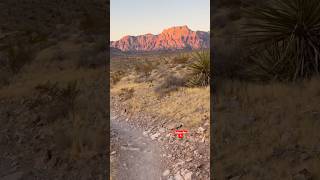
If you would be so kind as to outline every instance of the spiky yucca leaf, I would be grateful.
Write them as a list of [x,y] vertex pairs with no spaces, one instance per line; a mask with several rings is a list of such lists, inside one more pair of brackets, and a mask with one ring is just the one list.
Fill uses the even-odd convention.
[[[270,72],[275,73],[274,68],[276,67],[294,64],[294,70],[288,68],[287,79],[294,80],[298,78],[308,77],[314,74],[318,74],[319,72],[320,35],[320,4],[318,0],[271,0],[269,3],[262,7],[257,7],[250,9],[246,9],[245,11],[250,23],[245,24],[244,29],[244,34],[251,40],[252,46],[255,50],[259,49],[260,52],[265,53],[266,49],[272,47],[282,49],[274,64],[275,67],[271,66]],[[290,54],[292,62],[287,62],[286,57]]]
[[192,86],[205,86],[209,85],[210,81],[210,55],[209,51],[198,51],[200,52],[196,52],[192,55],[195,60],[193,63],[188,66],[188,67],[191,72],[191,78],[187,84],[187,85]]

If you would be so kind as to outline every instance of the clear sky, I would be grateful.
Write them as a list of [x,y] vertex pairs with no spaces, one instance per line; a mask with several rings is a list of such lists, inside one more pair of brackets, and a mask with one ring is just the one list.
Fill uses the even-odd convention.
[[158,34],[162,32],[162,30],[173,26],[187,25],[192,30],[196,30],[209,31],[210,27],[210,0],[110,0],[110,38],[112,41],[117,40],[126,35],[140,35],[149,33]]

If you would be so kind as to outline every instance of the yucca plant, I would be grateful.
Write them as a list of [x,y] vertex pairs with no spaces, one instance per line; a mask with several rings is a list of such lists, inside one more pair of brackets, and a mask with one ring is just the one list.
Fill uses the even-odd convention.
[[[284,57],[282,54],[285,49],[282,47],[278,47],[275,45],[271,45],[273,46],[266,47],[266,49],[262,51],[257,50],[253,52],[246,59],[241,66],[244,66],[242,76],[248,78],[252,80],[262,81],[277,80],[286,81],[290,81],[290,76],[294,73],[295,69],[295,65],[293,60],[295,56],[291,53],[287,53]],[[282,61],[282,63],[276,66],[275,65],[278,61]]]
[[210,81],[210,55],[209,51],[200,51],[196,52],[191,56],[196,60],[188,66],[188,68],[190,71],[191,78],[189,80],[187,84],[189,86],[205,86],[209,85]]
[[[277,76],[293,81],[299,78],[309,77],[315,74],[319,74],[319,63],[320,41],[320,4],[318,0],[272,0],[263,6],[245,9],[245,13],[249,23],[246,23],[244,27],[244,34],[249,40],[255,52],[257,51],[261,52],[259,63],[265,64],[266,58],[275,58],[271,61],[273,65],[268,65],[266,70],[273,78],[277,78]],[[270,53],[266,52],[271,48],[281,50],[277,56],[270,56]],[[279,76],[278,71],[280,69],[285,72]],[[285,78],[282,75],[287,74]]]

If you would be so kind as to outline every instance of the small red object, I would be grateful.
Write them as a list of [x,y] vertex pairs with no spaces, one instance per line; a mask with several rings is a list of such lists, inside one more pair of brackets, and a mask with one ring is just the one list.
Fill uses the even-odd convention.
[[189,131],[185,130],[176,130],[175,133],[176,135],[177,133],[177,137],[181,139],[185,136],[183,135]]

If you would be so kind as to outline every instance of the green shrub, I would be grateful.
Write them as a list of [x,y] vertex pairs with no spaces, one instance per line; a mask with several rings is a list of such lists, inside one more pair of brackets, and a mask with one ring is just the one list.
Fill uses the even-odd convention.
[[187,85],[192,86],[205,86],[209,85],[210,81],[210,52],[208,51],[199,51],[201,52],[196,52],[192,55],[195,59],[195,61],[188,66],[189,71],[190,69],[191,74],[190,78],[187,84]]

